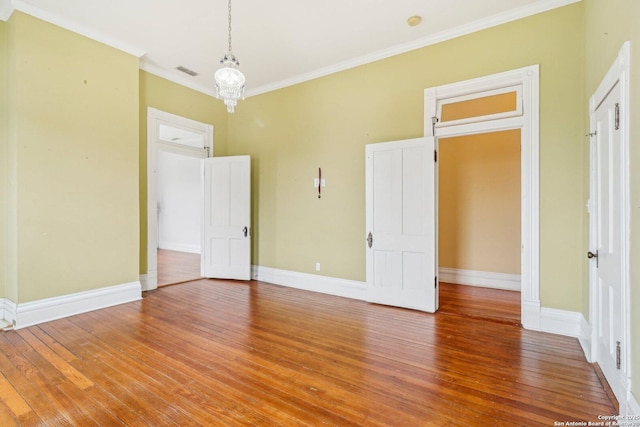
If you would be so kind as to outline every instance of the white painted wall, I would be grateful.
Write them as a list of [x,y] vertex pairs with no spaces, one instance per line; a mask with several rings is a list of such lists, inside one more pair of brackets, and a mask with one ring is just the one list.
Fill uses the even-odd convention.
[[159,150],[157,160],[157,190],[158,212],[158,248],[195,253],[201,253],[201,232],[202,214],[201,199],[202,189],[200,159]]

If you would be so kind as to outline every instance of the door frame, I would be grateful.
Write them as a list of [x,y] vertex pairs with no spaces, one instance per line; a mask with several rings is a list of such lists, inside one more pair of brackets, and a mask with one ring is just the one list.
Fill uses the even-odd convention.
[[[630,260],[629,256],[630,240],[630,220],[631,216],[629,164],[630,128],[629,76],[630,70],[630,43],[625,41],[615,60],[589,101],[590,127],[590,156],[589,183],[590,189],[588,205],[589,212],[596,208],[592,202],[595,198],[596,176],[596,149],[593,137],[596,131],[595,112],[616,85],[619,85],[620,95],[620,126],[621,162],[624,166],[621,172],[621,196],[623,220],[621,224],[622,246],[621,302],[622,308],[622,338],[621,347],[625,353],[621,360],[621,374],[616,378],[606,378],[619,403],[621,415],[628,412],[628,393],[630,389],[630,365],[631,356],[630,315],[631,311],[630,300]],[[591,262],[589,266],[589,321],[591,345],[585,347],[588,352],[587,359],[591,362],[598,362],[598,326],[601,314],[599,308],[597,274],[595,263]],[[589,214],[589,247],[592,249],[596,247],[597,226],[594,215]]]
[[146,176],[147,192],[147,239],[146,243],[147,251],[147,257],[146,261],[147,271],[140,279],[143,292],[157,288],[158,273],[157,268],[158,226],[157,209],[157,182],[156,178],[157,168],[157,154],[159,150],[163,150],[193,156],[198,149],[158,139],[160,124],[184,129],[204,136],[206,157],[213,157],[214,139],[214,127],[209,124],[203,123],[153,108],[148,106],[147,111],[147,172]]
[[[425,116],[424,135],[436,137],[436,150],[439,138],[468,135],[516,129],[521,129],[521,324],[525,329],[542,330],[539,279],[539,91],[539,64],[482,77],[425,89]],[[518,99],[522,106],[521,113],[502,116],[490,116],[477,120],[465,120],[460,123],[444,126],[434,123],[432,118],[437,117],[439,101],[463,97],[467,99],[480,98],[493,91],[498,91],[515,86],[521,90]]]

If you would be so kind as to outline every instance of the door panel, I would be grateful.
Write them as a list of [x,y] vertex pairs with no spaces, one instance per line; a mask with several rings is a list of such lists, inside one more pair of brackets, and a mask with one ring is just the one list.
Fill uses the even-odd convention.
[[[618,346],[623,342],[623,318],[625,311],[622,295],[624,255],[622,225],[625,221],[622,191],[624,165],[622,161],[621,142],[621,132],[616,127],[617,106],[620,102],[620,91],[618,82],[594,112],[595,131],[592,150],[595,174],[591,196],[594,209],[591,213],[595,226],[592,230],[596,232],[592,239],[592,251],[597,251],[597,258],[591,259],[594,264],[597,287],[597,334],[595,358],[609,381],[621,375],[624,353]],[[618,362],[620,356],[620,367]]]
[[372,236],[371,247],[367,242],[367,299],[371,302],[435,312],[437,308],[436,267],[436,227],[434,141],[432,137],[367,145],[366,150],[366,192],[367,232]]
[[250,156],[245,156],[207,158],[203,161],[204,177],[204,202],[202,266],[202,273],[204,277],[249,280],[251,275],[250,196]]

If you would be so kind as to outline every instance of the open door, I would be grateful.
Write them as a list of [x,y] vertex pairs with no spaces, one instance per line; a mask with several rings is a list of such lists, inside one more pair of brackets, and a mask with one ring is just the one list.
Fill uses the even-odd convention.
[[437,263],[436,206],[435,141],[432,136],[414,139],[366,145],[366,209],[367,245],[366,268],[367,300],[370,302],[415,309],[434,313],[438,307],[437,277],[436,270]]
[[629,113],[628,106],[629,44],[625,43],[616,60],[590,100],[590,198],[589,203],[590,225],[590,251],[586,254],[590,261],[589,277],[590,281],[590,308],[589,319],[592,330],[592,361],[597,362],[620,405],[620,414],[627,414],[626,410],[630,380],[630,327],[629,323],[631,308],[629,296],[629,197]]
[[203,160],[204,178],[203,193],[203,230],[201,268],[203,277],[245,280],[251,280],[251,267],[250,192],[250,156],[232,156],[207,158]]

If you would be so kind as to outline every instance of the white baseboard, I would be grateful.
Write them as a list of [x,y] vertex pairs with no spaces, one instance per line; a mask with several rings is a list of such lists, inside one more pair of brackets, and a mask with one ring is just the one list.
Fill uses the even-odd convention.
[[5,298],[0,298],[0,329],[10,329],[15,326],[15,322],[16,304],[9,299]]
[[592,330],[591,326],[584,316],[585,315],[581,315],[580,326],[580,333],[578,337],[581,346],[586,358],[588,362],[593,363],[592,346]]
[[[361,300],[366,300],[366,283],[362,282],[272,268],[253,265],[252,270],[252,279],[285,286],[295,288]],[[585,336],[584,325],[586,321],[581,313],[541,307],[538,301],[529,303],[523,302],[523,326],[527,329],[535,330],[589,340],[589,335]]]
[[464,285],[494,288],[508,290],[521,291],[521,275],[481,271],[478,271],[440,267],[438,270],[439,281],[444,282]]
[[540,330],[544,332],[552,333],[576,338],[580,337],[582,326],[581,327],[583,315],[581,313],[556,309],[542,307],[540,313]]
[[[522,314],[522,324],[525,329],[550,333],[567,336],[579,339],[584,350],[590,348],[590,329],[588,323],[582,314],[583,313],[542,307],[538,301],[523,301],[521,306]],[[585,351],[588,360],[590,355]]]
[[363,282],[337,278],[278,269],[254,265],[252,268],[252,279],[284,286],[338,296],[361,300],[366,300],[366,284]]
[[521,321],[523,328],[531,330],[541,330],[540,322],[541,323],[540,317],[541,309],[540,300],[527,300],[526,298],[522,298],[521,303]]
[[170,250],[174,251],[192,253],[197,254],[201,254],[201,244],[189,244],[174,242],[160,241],[158,247],[160,249]]
[[148,274],[142,274],[139,276],[139,280],[141,284],[141,287],[142,291],[148,290],[147,289],[149,278]]
[[4,306],[4,320],[13,324],[15,329],[23,328],[29,326],[74,315],[141,299],[141,285],[139,281],[125,284],[108,287],[30,302],[17,304],[5,299]]
[[158,275],[157,271],[151,271],[145,274],[141,274],[139,277],[140,282],[142,291],[147,291],[157,289]]

